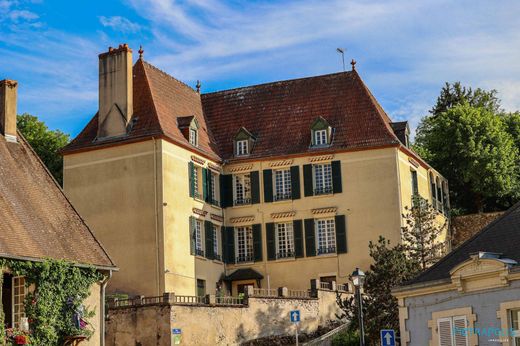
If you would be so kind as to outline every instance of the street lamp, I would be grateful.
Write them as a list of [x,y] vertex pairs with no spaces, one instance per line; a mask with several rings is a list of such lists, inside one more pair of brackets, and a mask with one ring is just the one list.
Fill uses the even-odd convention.
[[360,346],[365,346],[364,333],[363,312],[361,291],[363,287],[365,279],[365,275],[363,271],[358,268],[352,273],[351,277],[353,284],[355,288],[358,304],[359,327],[360,335]]

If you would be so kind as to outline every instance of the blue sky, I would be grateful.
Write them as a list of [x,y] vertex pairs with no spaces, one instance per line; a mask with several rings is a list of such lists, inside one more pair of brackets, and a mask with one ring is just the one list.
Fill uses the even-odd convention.
[[77,134],[97,110],[97,54],[124,42],[133,47],[135,60],[140,43],[144,46],[146,60],[192,86],[200,78],[203,92],[278,80],[330,73],[341,70],[341,60],[335,48],[345,47],[347,64],[353,57],[357,62],[357,70],[388,113],[394,120],[409,119],[413,128],[432,106],[444,81],[459,81],[472,86],[498,90],[505,110],[520,110],[520,23],[517,19],[520,9],[520,1],[436,1],[306,0],[289,1],[143,0],[77,1],[51,0],[0,0],[0,79],[9,78],[19,80],[19,113],[26,112],[39,116],[52,128],[58,128],[73,135]]

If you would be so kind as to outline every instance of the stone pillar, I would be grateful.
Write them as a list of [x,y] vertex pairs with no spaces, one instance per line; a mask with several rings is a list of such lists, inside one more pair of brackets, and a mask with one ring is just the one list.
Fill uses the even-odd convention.
[[206,297],[206,303],[212,305],[216,304],[216,295],[214,294],[207,294]]
[[331,285],[331,289],[332,291],[336,291],[337,289],[337,285],[336,281],[332,281]]
[[278,296],[281,297],[288,297],[288,288],[286,287],[279,287],[278,290]]
[[163,295],[163,302],[166,303],[171,304],[175,302],[175,294],[172,292],[165,292]]
[[4,135],[6,140],[12,142],[16,142],[17,132],[16,120],[17,114],[17,82],[12,80],[2,80],[0,83],[0,134]]
[[254,287],[252,286],[246,286],[247,289],[246,292],[245,291],[247,297],[255,296],[254,295]]

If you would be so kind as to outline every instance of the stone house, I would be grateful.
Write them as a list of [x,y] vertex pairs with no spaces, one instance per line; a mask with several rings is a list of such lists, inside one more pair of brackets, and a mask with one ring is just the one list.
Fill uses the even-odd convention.
[[[90,290],[90,296],[84,304],[96,313],[90,321],[94,334],[84,345],[104,345],[104,295],[106,283],[112,272],[117,269],[107,253],[72,206],[57,183],[27,142],[17,130],[16,123],[17,81],[3,80],[0,83],[0,259],[37,262],[46,259],[55,259],[66,260],[78,266],[92,266],[105,275],[105,279],[94,284]],[[15,276],[10,268],[2,267],[0,272],[3,277],[0,293],[5,326],[9,328],[20,326],[21,319],[25,317],[24,299],[26,294],[35,287],[28,287],[24,276]]]
[[64,191],[121,268],[108,285],[110,292],[123,292],[133,295],[159,296],[166,292],[201,296],[217,292],[238,295],[248,287],[307,289],[311,279],[344,284],[355,267],[367,269],[370,263],[368,243],[382,235],[394,243],[401,242],[402,213],[412,202],[412,195],[420,195],[436,206],[441,220],[449,207],[447,181],[409,148],[407,122],[393,122],[374,98],[353,65],[352,71],[270,83],[210,93],[200,93],[200,84],[195,90],[145,61],[142,49],[133,67],[132,51],[126,44],[99,55],[99,110],[81,132],[64,150]]
[[504,214],[477,233],[433,266],[405,285],[395,289],[393,293],[399,302],[400,330],[402,345],[469,346],[482,345],[520,345],[520,265],[520,203],[514,206]]

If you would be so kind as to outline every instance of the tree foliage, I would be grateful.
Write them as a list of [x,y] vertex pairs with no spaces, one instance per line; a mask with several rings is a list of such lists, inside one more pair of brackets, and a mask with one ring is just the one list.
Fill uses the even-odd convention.
[[59,130],[51,130],[41,121],[35,116],[26,113],[18,116],[17,121],[18,128],[40,158],[61,186],[63,182],[63,160],[58,151],[64,147],[70,140],[69,135],[64,133]]
[[430,111],[430,113],[434,116],[441,114],[458,105],[467,104],[473,107],[483,108],[493,113],[498,113],[500,109],[500,101],[497,96],[497,91],[495,90],[488,91],[478,88],[474,90],[470,87],[462,86],[460,82],[456,82],[452,84],[446,82],[442,89],[436,103]]
[[[515,195],[519,173],[518,162],[518,149],[502,116],[493,112],[498,106],[493,94],[481,94],[477,97],[473,91],[473,105],[463,98],[464,103],[451,105],[452,99],[446,101],[446,110],[428,117],[423,118],[417,130],[416,141],[416,146],[427,161],[447,178],[450,184],[450,195],[452,204],[465,211],[473,212],[491,208],[506,197]],[[434,107],[435,112],[442,108],[439,104]],[[448,97],[442,95],[438,98],[443,100]],[[478,102],[474,100],[480,98]]]
[[[379,341],[379,329],[390,329],[399,330],[398,305],[397,299],[391,295],[391,289],[413,278],[417,273],[419,266],[415,260],[406,255],[406,248],[402,245],[390,246],[390,241],[381,236],[376,243],[369,242],[369,252],[373,262],[366,274],[365,288],[363,296],[363,303],[365,332],[367,340],[367,344],[374,345]],[[358,308],[354,297],[350,297],[345,299],[338,298],[338,302],[344,314],[343,317],[350,321],[349,330],[354,331],[359,329],[358,320]]]
[[440,259],[445,252],[445,244],[439,241],[441,234],[447,230],[447,222],[439,223],[436,210],[423,198],[416,196],[413,203],[412,207],[405,207],[406,212],[403,215],[404,225],[401,232],[403,241],[403,246],[409,256],[414,262],[419,264],[421,270],[428,268]]

